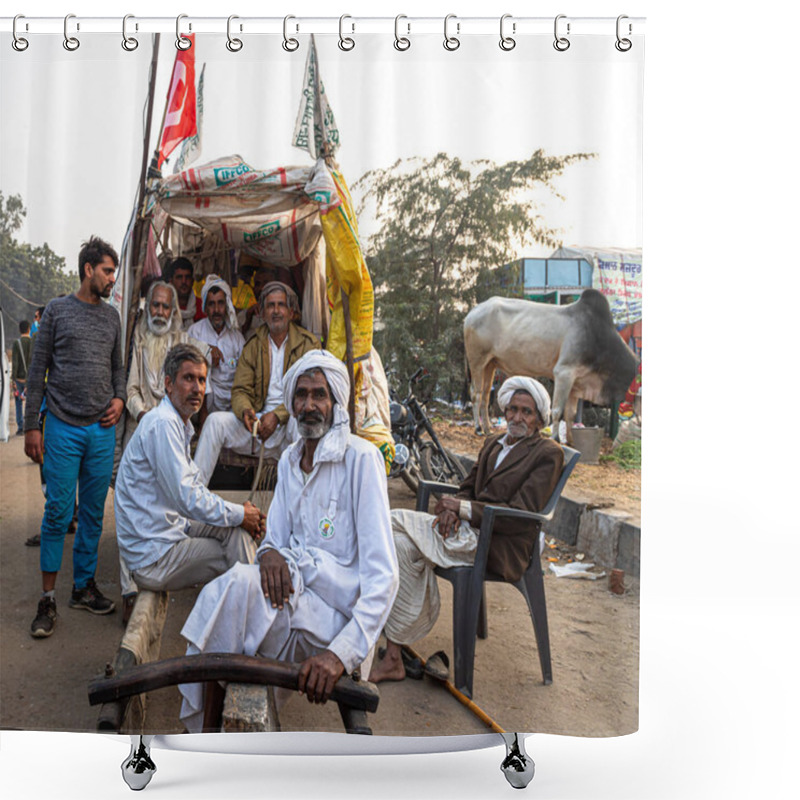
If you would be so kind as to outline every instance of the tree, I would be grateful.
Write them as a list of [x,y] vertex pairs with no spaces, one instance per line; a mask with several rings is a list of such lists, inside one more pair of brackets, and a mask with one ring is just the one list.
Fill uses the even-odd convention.
[[509,263],[521,249],[535,242],[558,248],[558,231],[548,226],[540,213],[535,191],[543,188],[560,198],[553,181],[571,164],[594,156],[582,153],[564,156],[549,156],[539,149],[529,159],[498,164],[485,159],[468,162],[441,153],[430,159],[411,158],[397,161],[391,168],[368,171],[352,188],[364,194],[358,212],[372,211],[378,232],[369,239],[366,252],[376,293],[376,346],[387,364],[396,368],[400,376],[410,375],[419,365],[427,367],[436,377],[439,390],[452,397],[460,394],[464,379],[463,316],[497,279],[493,268]]
[[19,336],[18,322],[23,319],[31,320],[36,307],[45,305],[53,297],[74,291],[78,286],[77,275],[65,272],[65,259],[53,252],[46,243],[40,247],[33,247],[29,244],[18,242],[13,236],[21,228],[26,212],[22,199],[18,194],[6,198],[0,191],[0,306],[3,310],[6,341],[10,341]]

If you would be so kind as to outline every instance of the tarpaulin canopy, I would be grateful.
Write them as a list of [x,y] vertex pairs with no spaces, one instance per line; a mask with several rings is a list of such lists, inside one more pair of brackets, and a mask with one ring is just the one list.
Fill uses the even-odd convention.
[[289,167],[266,171],[253,168],[236,154],[191,168],[162,180],[157,189],[156,203],[173,218],[184,224],[193,224],[218,234],[225,243],[236,250],[279,266],[292,266],[300,263],[314,251],[322,234],[318,203],[307,195],[305,189],[314,172],[314,167]]

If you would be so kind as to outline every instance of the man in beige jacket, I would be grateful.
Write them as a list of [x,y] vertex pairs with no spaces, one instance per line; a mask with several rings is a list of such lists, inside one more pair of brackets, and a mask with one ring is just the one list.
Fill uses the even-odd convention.
[[280,282],[267,283],[260,294],[260,309],[264,323],[244,346],[237,367],[231,393],[232,412],[214,412],[206,419],[198,444],[194,459],[200,470],[201,479],[207,485],[214,470],[221,448],[226,447],[243,454],[251,453],[254,426],[259,441],[264,443],[266,458],[278,459],[281,453],[296,437],[295,425],[283,403],[283,377],[291,365],[307,352],[320,347],[320,339],[294,322],[299,316],[298,299],[293,290]]

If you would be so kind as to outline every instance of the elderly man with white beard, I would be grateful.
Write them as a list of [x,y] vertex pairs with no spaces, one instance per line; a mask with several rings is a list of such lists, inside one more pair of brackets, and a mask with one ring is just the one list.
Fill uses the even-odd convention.
[[212,274],[207,277],[202,290],[202,307],[206,317],[190,326],[187,331],[188,335],[210,346],[211,365],[205,402],[205,412],[224,411],[231,411],[231,390],[240,354],[244,345],[244,338],[240,332],[229,285],[217,275]]
[[[410,645],[429,634],[438,616],[440,605],[435,567],[470,566],[474,560],[484,506],[498,505],[530,511],[540,511],[550,498],[563,468],[563,451],[558,444],[540,435],[540,430],[550,419],[550,399],[544,387],[532,378],[517,376],[506,380],[498,392],[498,403],[506,416],[507,432],[487,439],[470,474],[461,484],[457,494],[441,497],[435,508],[435,515],[407,510],[392,510],[392,525],[400,572],[400,588],[385,627],[387,647],[382,659],[374,664],[369,679],[374,682],[404,679],[405,673],[401,645]],[[529,564],[539,527],[522,520],[502,519],[495,525],[489,549],[487,569],[510,582],[518,580]],[[449,659],[439,651],[427,660],[424,670],[438,679],[448,677]]]
[[124,445],[129,441],[142,417],[161,402],[165,394],[164,381],[164,362],[168,351],[177,344],[193,344],[204,353],[208,350],[208,346],[189,335],[183,328],[176,290],[172,285],[162,281],[156,281],[149,288],[145,303],[145,319],[139,322],[135,331],[128,378],[126,407],[127,415]]
[[[203,589],[181,632],[188,641],[187,655],[208,652],[239,653],[301,663],[298,689],[312,702],[325,703],[339,677],[365,663],[382,630],[397,589],[397,564],[391,533],[385,468],[377,447],[349,433],[348,413],[349,381],[344,364],[326,351],[316,350],[301,357],[284,376],[284,403],[296,420],[300,438],[285,450],[279,462],[275,497],[269,509],[265,537],[256,554],[257,565],[236,565]],[[186,684],[179,687],[183,697],[181,716],[189,732],[216,729],[220,690],[214,685]],[[275,696],[280,705],[288,694],[280,689]]]

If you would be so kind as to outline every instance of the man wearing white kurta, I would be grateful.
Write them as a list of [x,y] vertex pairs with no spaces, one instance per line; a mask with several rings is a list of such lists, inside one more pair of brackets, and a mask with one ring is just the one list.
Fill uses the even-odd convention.
[[265,458],[277,460],[283,451],[296,437],[294,422],[283,402],[284,373],[305,353],[319,347],[319,339],[293,321],[300,314],[297,295],[288,287],[278,282],[266,284],[260,297],[261,311],[265,323],[245,345],[239,358],[231,392],[231,412],[210,413],[204,424],[195,454],[195,460],[200,470],[202,481],[207,485],[214,471],[221,450],[224,446],[244,455],[254,453],[254,436],[259,445],[263,442]]
[[203,486],[188,449],[194,430],[189,418],[203,403],[207,365],[202,352],[189,344],[180,344],[168,351],[164,367],[166,396],[157,407],[143,417],[122,457],[115,487],[115,512],[118,542],[121,555],[139,587],[157,591],[173,591],[209,581],[238,562],[251,563],[255,552],[254,538],[263,531],[264,515],[250,502],[240,505],[227,502]]
[[[237,565],[203,589],[181,633],[188,641],[187,655],[203,652],[231,652],[301,662],[299,689],[313,702],[325,702],[339,677],[361,665],[371,653],[389,613],[398,585],[398,570],[391,530],[385,470],[377,447],[350,434],[347,410],[349,382],[344,364],[329,353],[318,350],[305,355],[285,374],[284,401],[297,421],[300,437],[280,458],[275,496],[269,510],[266,533],[253,566]],[[181,717],[190,733],[214,725],[203,717],[204,690],[201,684],[180,685],[183,698]]]
[[202,290],[202,306],[206,317],[192,325],[187,331],[188,335],[208,345],[211,349],[211,370],[209,376],[209,390],[206,396],[206,407],[209,412],[220,411],[231,411],[231,390],[237,365],[244,343],[244,338],[239,330],[236,314],[231,298],[230,287],[224,280],[213,274],[207,277]]

